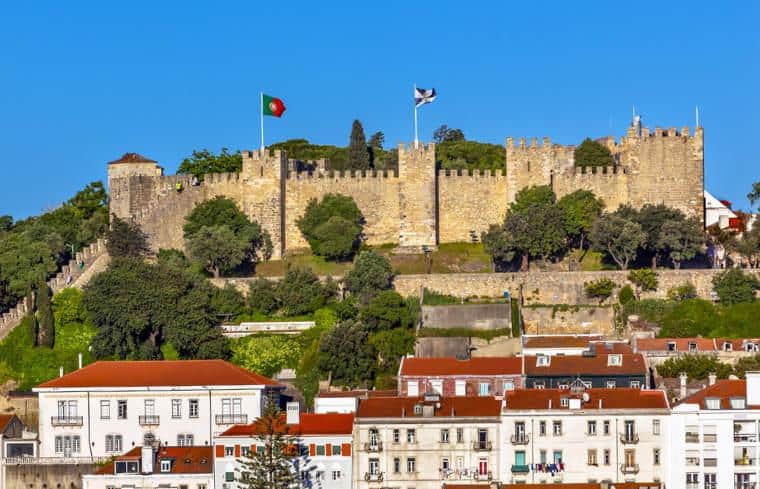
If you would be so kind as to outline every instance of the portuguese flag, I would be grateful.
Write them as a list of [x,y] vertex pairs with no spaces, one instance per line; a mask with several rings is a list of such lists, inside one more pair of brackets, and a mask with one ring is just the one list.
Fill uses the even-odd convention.
[[286,108],[283,102],[280,98],[274,97],[264,94],[262,96],[262,114],[268,116],[281,117],[284,112]]

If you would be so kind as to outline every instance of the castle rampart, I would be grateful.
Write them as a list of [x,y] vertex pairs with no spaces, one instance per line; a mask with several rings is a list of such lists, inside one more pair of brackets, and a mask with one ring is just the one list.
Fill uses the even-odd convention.
[[[435,145],[400,145],[398,172],[333,172],[325,160],[301,163],[289,159],[284,151],[244,151],[241,173],[208,174],[199,185],[193,185],[188,175],[164,176],[162,168],[154,161],[135,154],[128,154],[109,165],[110,211],[119,217],[136,219],[149,236],[152,248],[184,248],[182,229],[185,216],[199,203],[217,196],[225,196],[236,201],[247,215],[259,222],[272,238],[274,259],[289,251],[308,247],[296,224],[311,199],[318,199],[329,193],[340,193],[353,198],[366,218],[365,237],[370,245],[395,243],[402,249],[417,250],[442,243],[477,241],[490,225],[502,222],[509,206],[520,189],[533,185],[550,185],[559,197],[580,189],[590,190],[603,199],[608,209],[613,210],[623,203],[636,207],[660,203],[680,209],[688,215],[703,219],[703,129],[699,126],[691,136],[690,130],[633,127],[617,142],[610,137],[599,140],[610,149],[616,164],[608,167],[582,168],[574,166],[574,147],[555,144],[548,138],[530,140],[506,138],[506,171],[476,170],[472,171],[436,170]],[[177,181],[182,184],[181,192],[176,189]]]

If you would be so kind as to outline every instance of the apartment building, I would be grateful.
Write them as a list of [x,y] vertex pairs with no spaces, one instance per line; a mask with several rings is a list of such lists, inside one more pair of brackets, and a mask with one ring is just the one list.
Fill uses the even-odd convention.
[[663,391],[643,390],[636,388],[588,389],[579,380],[566,389],[522,389],[507,393],[504,400],[502,435],[503,439],[501,480],[505,483],[578,483],[664,481],[667,456],[669,409],[667,398]]
[[459,359],[451,357],[430,357],[426,358],[404,357],[400,363],[398,378],[398,391],[401,396],[417,397],[430,392],[438,393],[444,397],[461,396],[486,396],[503,395],[504,391],[522,387],[522,358],[513,356],[511,357],[477,357],[466,359]]
[[184,446],[201,445],[211,446],[214,437],[233,425],[247,422],[258,417],[266,400],[272,398],[276,400],[282,387],[274,381],[221,360],[185,360],[181,361],[100,361],[40,385],[33,390],[39,394],[39,432],[41,457],[98,457],[118,455],[137,446],[155,444]]
[[650,367],[655,367],[669,359],[678,357],[687,354],[695,354],[711,356],[716,358],[720,361],[733,364],[740,358],[757,355],[760,350],[760,339],[734,339],[712,338],[633,338],[633,344],[636,352],[643,354]]
[[493,397],[447,397],[433,393],[420,397],[372,398],[360,401],[354,424],[354,489],[382,488],[414,489],[439,489],[445,484],[467,483],[487,486],[498,479],[500,471],[500,421],[501,401]]
[[192,489],[210,489],[213,483],[212,450],[210,446],[199,447],[155,446],[137,446],[102,466],[95,474],[82,474],[82,489],[154,489],[161,488]]
[[760,475],[760,378],[760,372],[748,372],[745,380],[736,379],[720,380],[696,393],[681,400],[672,410],[670,439],[671,451],[669,462],[671,469],[667,486],[674,489],[756,489]]
[[588,388],[644,388],[648,387],[647,378],[648,370],[642,354],[611,353],[599,352],[593,349],[580,356],[550,355],[524,356],[525,385],[529,388],[568,388],[573,381],[579,380]]
[[[300,413],[298,403],[288,403],[286,410],[282,415],[282,430],[293,438],[299,449],[299,455],[294,461],[294,468],[298,473],[301,487],[311,487],[323,489],[351,489],[353,477],[352,468],[352,435],[354,414],[348,413],[334,413],[318,414]],[[245,483],[240,482],[244,467],[238,461],[253,451],[263,451],[265,442],[261,424],[254,422],[250,424],[234,426],[215,438],[215,489],[236,489]]]

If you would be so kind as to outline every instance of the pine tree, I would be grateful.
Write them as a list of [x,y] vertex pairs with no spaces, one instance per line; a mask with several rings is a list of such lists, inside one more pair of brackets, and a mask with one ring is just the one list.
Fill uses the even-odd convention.
[[49,288],[47,284],[44,280],[40,280],[37,290],[37,345],[52,348],[54,343],[54,321]]
[[351,133],[350,139],[348,161],[349,168],[353,170],[368,170],[370,167],[370,158],[363,126],[359,120],[354,120]]
[[297,478],[294,461],[298,454],[296,440],[290,433],[286,420],[274,403],[271,402],[256,423],[256,432],[251,443],[256,446],[238,460],[240,466],[238,480],[240,489],[289,489],[297,485]]

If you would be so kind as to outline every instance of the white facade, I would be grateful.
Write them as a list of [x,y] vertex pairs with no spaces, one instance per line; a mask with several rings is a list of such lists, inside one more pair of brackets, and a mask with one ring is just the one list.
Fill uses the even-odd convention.
[[717,224],[721,229],[725,229],[729,227],[729,219],[738,217],[735,213],[707,191],[704,191],[705,205],[705,227]]
[[213,474],[168,474],[154,473],[152,474],[122,474],[110,476],[98,475],[82,475],[82,489],[163,489],[208,489],[213,487]]
[[354,396],[339,397],[333,396],[323,397],[317,396],[314,400],[314,412],[317,414],[332,413],[352,413],[356,412],[356,407],[358,402],[358,398]]

